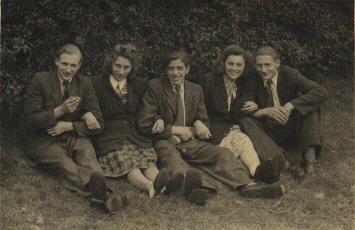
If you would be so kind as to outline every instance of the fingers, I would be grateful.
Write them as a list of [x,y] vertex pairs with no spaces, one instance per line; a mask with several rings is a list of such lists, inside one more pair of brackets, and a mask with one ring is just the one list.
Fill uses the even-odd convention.
[[51,136],[55,136],[59,135],[56,130],[55,128],[50,128],[52,129],[47,129],[47,133]]

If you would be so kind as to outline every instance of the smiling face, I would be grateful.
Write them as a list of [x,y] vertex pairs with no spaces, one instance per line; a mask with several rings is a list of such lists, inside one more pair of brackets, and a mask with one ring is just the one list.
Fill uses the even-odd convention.
[[240,77],[243,73],[245,66],[245,61],[243,56],[239,55],[229,55],[226,59],[224,65],[225,73],[228,78],[232,80],[235,80]]
[[60,78],[64,80],[70,80],[73,78],[80,68],[81,62],[81,56],[78,54],[72,54],[62,53],[59,57],[55,59],[55,64],[57,67],[57,73]]
[[270,55],[260,55],[256,57],[256,69],[260,76],[265,80],[269,80],[276,76],[278,72],[278,69],[280,65],[280,61],[278,59],[276,60]]
[[189,67],[185,65],[185,64],[182,60],[178,59],[174,60],[171,60],[168,65],[167,68],[167,75],[172,85],[180,85],[184,80],[189,71]]
[[118,56],[114,62],[112,64],[112,73],[113,77],[118,78],[127,78],[132,69],[132,65],[129,59],[126,58],[121,56]]

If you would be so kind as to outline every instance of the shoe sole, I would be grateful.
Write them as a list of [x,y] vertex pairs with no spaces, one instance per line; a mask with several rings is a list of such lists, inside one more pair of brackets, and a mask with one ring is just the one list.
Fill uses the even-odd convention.
[[190,170],[188,171],[187,171],[185,179],[185,196],[188,196],[194,188],[195,189],[200,189],[201,185],[202,185],[202,181],[200,173],[199,173],[195,171]]
[[90,178],[89,183],[89,187],[91,194],[91,202],[96,203],[103,204],[107,198],[107,188],[106,181],[104,176],[98,173],[93,173]]
[[243,190],[239,192],[240,195],[244,197],[253,198],[258,198],[273,199],[281,197],[284,194],[285,190],[285,189],[283,185],[273,184],[266,185],[258,184],[258,185],[247,187]]

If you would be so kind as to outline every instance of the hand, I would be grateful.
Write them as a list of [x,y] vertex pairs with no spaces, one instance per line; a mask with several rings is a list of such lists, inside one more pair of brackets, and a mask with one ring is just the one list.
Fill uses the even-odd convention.
[[174,126],[172,129],[172,134],[175,135],[176,135],[184,142],[194,138],[192,132],[191,133],[190,128],[181,126]]
[[285,125],[288,121],[289,117],[287,113],[283,107],[279,107],[280,106],[276,107],[271,107],[265,108],[261,110],[260,110],[264,115],[272,120],[277,124]]
[[175,144],[180,144],[182,142],[180,138],[176,135],[171,135],[168,140],[169,140],[170,143]]
[[287,115],[289,117],[292,112],[294,108],[294,105],[293,107],[292,103],[289,102],[287,103],[283,106],[283,108]]
[[65,113],[71,113],[75,111],[78,107],[79,103],[81,99],[80,97],[76,97],[72,96],[70,97],[66,100],[64,101],[60,107],[64,114]]
[[101,127],[95,116],[90,112],[86,112],[83,116],[82,118],[85,122],[88,129],[91,130],[97,130],[101,128]]
[[258,105],[254,102],[250,101],[246,101],[248,102],[245,102],[241,109],[242,112],[250,113],[254,112],[258,110]]
[[209,129],[208,128],[204,123],[199,120],[196,120],[194,124],[194,129],[195,127],[197,137],[203,140],[205,140],[211,138],[212,136]]
[[163,132],[165,128],[164,125],[164,121],[162,119],[158,119],[154,124],[152,130],[153,135],[155,133],[159,134]]
[[72,131],[74,129],[73,126],[72,122],[67,122],[61,121],[57,123],[55,127],[47,129],[47,133],[52,136],[57,136],[63,133],[68,131]]

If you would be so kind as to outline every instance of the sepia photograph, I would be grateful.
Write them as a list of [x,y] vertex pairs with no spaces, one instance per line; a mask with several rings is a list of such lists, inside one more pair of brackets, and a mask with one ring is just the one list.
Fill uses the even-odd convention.
[[100,0],[1,0],[0,138],[0,230],[145,230],[186,229],[201,230],[310,229],[349,230],[355,228],[354,113],[354,2],[350,0],[154,0],[148,1]]

